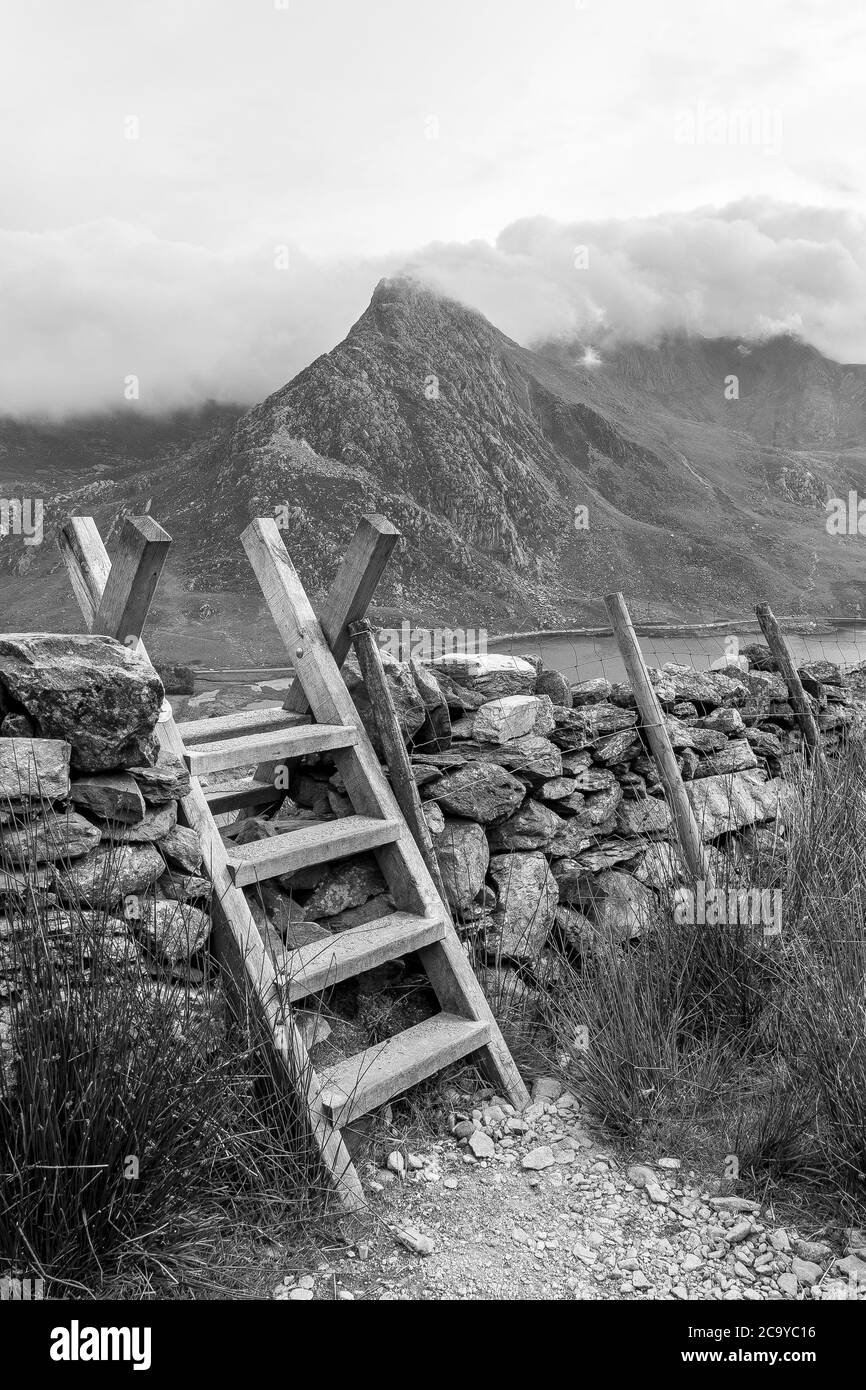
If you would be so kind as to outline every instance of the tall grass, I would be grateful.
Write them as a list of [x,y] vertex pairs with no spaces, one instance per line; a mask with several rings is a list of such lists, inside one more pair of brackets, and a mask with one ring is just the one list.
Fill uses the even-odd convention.
[[796,796],[776,837],[754,836],[716,856],[718,887],[779,887],[782,894],[782,935],[765,935],[760,923],[689,924],[678,919],[672,896],[661,902],[654,926],[622,948],[601,945],[581,958],[563,950],[555,970],[538,978],[538,1000],[550,1037],[549,1058],[563,1069],[568,1083],[595,1116],[626,1145],[643,1152],[673,1151],[723,1175],[811,1183],[832,1199],[862,1211],[866,1193],[866,749],[856,737],[826,769],[801,766],[795,776]]
[[8,1067],[0,1070],[0,1271],[42,1277],[56,1290],[204,1291],[212,1281],[213,1249],[236,1240],[239,1230],[265,1227],[271,1238],[291,1239],[317,1213],[325,1182],[298,1103],[281,1078],[252,1008],[245,1009],[247,1027],[229,1026],[218,975],[204,952],[188,973],[137,949],[124,923],[107,910],[91,911],[78,903],[59,911],[31,872],[18,895],[6,898],[0,928],[3,972],[12,989],[5,1014],[9,1035]]

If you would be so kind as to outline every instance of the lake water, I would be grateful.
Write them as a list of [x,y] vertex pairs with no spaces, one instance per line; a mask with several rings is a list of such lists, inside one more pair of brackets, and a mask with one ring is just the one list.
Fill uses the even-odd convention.
[[[487,647],[491,651],[534,654],[542,657],[547,668],[559,670],[571,681],[581,681],[602,676],[612,680],[622,680],[625,674],[623,662],[614,636],[577,636],[511,640],[503,643],[491,639]],[[669,661],[706,670],[730,651],[728,634],[715,633],[663,636],[638,636],[646,664],[658,667]],[[833,634],[785,634],[796,661],[825,659],[842,665],[866,661],[866,624],[834,624]],[[763,641],[761,633],[742,633],[737,635],[740,647]]]

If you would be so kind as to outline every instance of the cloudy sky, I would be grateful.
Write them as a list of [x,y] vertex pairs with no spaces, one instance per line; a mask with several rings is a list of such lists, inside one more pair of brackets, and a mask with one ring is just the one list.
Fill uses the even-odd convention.
[[597,342],[676,329],[741,335],[792,328],[835,357],[866,361],[866,211],[862,141],[866,120],[866,11],[858,0],[360,0],[32,0],[6,10],[0,59],[0,131],[5,155],[0,207],[0,411],[59,413],[120,405],[126,375],[139,376],[142,406],[157,408],[205,399],[257,400],[340,339],[366,304],[378,277],[406,266],[482,310],[521,342],[564,332]]

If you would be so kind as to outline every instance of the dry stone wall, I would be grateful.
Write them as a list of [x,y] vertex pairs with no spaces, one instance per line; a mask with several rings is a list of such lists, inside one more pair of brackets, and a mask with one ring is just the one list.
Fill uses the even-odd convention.
[[15,999],[19,957],[13,940],[35,913],[59,951],[81,923],[98,919],[117,939],[115,955],[126,969],[189,975],[193,958],[204,948],[210,934],[209,885],[199,872],[203,858],[196,833],[178,824],[177,802],[189,789],[189,774],[178,760],[160,749],[155,734],[164,695],[162,683],[148,663],[109,637],[14,634],[0,637],[0,1003]]

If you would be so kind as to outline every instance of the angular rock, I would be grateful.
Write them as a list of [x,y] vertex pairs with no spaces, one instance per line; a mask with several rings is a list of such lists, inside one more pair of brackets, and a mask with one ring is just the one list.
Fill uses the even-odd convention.
[[157,885],[158,893],[164,898],[182,902],[199,902],[208,900],[211,895],[211,885],[207,879],[195,874],[179,874],[166,871],[159,879]]
[[757,822],[773,819],[781,813],[787,803],[788,795],[779,780],[764,781],[756,770],[728,775],[705,777],[686,784],[686,791],[704,840],[708,841],[720,835]]
[[142,820],[133,825],[107,824],[103,823],[102,838],[117,844],[132,843],[153,843],[164,840],[175,827],[177,820],[177,804],[172,801],[147,810]]
[[563,749],[578,749],[592,745],[600,738],[634,726],[637,720],[637,713],[606,703],[596,703],[570,709],[559,707],[555,709],[556,727],[552,734],[552,741]]
[[172,800],[181,800],[190,793],[190,774],[186,767],[173,753],[160,747],[154,764],[129,767],[129,775],[133,777],[143,794],[145,801],[150,804],[159,804]]
[[386,885],[373,855],[364,855],[328,864],[323,875],[304,905],[304,916],[310,920],[326,919],[346,910],[359,907],[372,897],[384,893]]
[[425,719],[413,738],[413,747],[423,751],[440,751],[450,749],[452,738],[451,717],[448,704],[439,682],[430,668],[412,658],[409,664],[414,683],[425,707]]
[[176,901],[155,900],[143,903],[141,917],[132,924],[136,935],[157,955],[173,962],[186,961],[204,947],[211,932],[211,918],[199,909]]
[[[602,677],[598,677],[571,685],[571,703],[575,708],[589,704],[606,703],[610,701],[613,688],[610,681]],[[563,701],[563,705],[570,702]]]
[[[424,702],[415,682],[409,663],[396,660],[389,652],[382,650],[381,656],[384,673],[404,741],[408,743],[419,731],[424,724],[427,712]],[[374,749],[381,759],[384,755],[369,694],[353,654],[344,663],[342,670],[345,681]]]
[[681,880],[682,870],[677,853],[673,846],[665,842],[658,842],[650,845],[634,873],[637,880],[651,888],[664,891],[675,887]]
[[490,824],[507,818],[525,798],[524,784],[496,764],[472,762],[454,772],[445,775],[435,788],[435,798],[446,815],[473,819],[485,824]]
[[572,704],[572,696],[569,682],[563,674],[556,670],[543,670],[537,675],[535,694],[548,696],[554,706],[561,705],[569,708]]
[[677,701],[684,700],[708,709],[721,705],[736,705],[744,702],[748,694],[747,687],[739,677],[733,677],[718,671],[698,672],[692,668],[674,663],[664,663],[661,669],[662,678],[673,687]]
[[71,746],[71,767],[79,771],[101,771],[128,767],[146,760],[154,745],[154,732],[164,696],[162,682],[146,660],[112,638],[93,635],[64,636],[41,633],[0,636],[0,684],[25,710],[44,738],[66,740]]
[[[533,732],[536,721],[545,707],[540,699],[533,695],[514,695],[487,702],[478,709],[474,716],[473,737],[481,742],[501,744]],[[553,727],[552,718],[548,728]]]
[[488,842],[482,827],[472,821],[446,817],[443,832],[432,840],[449,904],[457,915],[461,917],[468,912],[484,883],[490,859]]
[[96,908],[117,906],[127,895],[141,895],[156,882],[164,871],[164,860],[152,845],[124,845],[98,848],[70,867],[54,871],[53,888],[64,901],[77,902]]
[[563,823],[560,817],[538,801],[527,799],[519,809],[506,820],[489,830],[488,837],[491,850],[496,853],[519,851],[542,850],[551,845]]
[[0,842],[0,852],[7,863],[13,865],[34,865],[38,863],[52,863],[73,860],[86,855],[100,843],[100,829],[74,811],[59,813],[48,811],[34,818],[20,830],[5,831]]
[[558,901],[557,886],[543,853],[497,854],[490,859],[490,874],[498,892],[498,907],[493,915],[499,938],[498,948],[502,955],[525,960],[534,960],[543,947],[552,926]]
[[694,779],[710,776],[721,776],[757,767],[757,759],[749,741],[743,738],[729,740],[726,747],[719,752],[700,760],[694,772]]
[[546,737],[529,734],[514,740],[507,745],[497,746],[476,744],[464,745],[462,751],[470,760],[496,764],[510,772],[527,787],[537,787],[547,780],[560,776],[562,772],[562,755],[559,749]]
[[556,1160],[551,1146],[545,1145],[537,1148],[524,1155],[521,1161],[521,1166],[524,1170],[535,1171],[541,1171],[554,1165]]
[[169,833],[159,841],[159,848],[170,863],[190,874],[196,874],[201,866],[203,858],[202,848],[197,833],[190,828],[175,824]]
[[619,763],[625,759],[626,755],[637,751],[640,747],[637,732],[633,729],[626,729],[597,742],[594,746],[594,756],[598,762],[608,765],[613,765]]
[[698,722],[698,727],[720,732],[728,737],[737,738],[742,737],[745,732],[745,724],[738,708],[721,706]]
[[648,838],[661,838],[669,835],[673,828],[673,818],[666,802],[658,798],[644,797],[637,800],[624,801],[619,804],[616,811],[617,830],[621,835]]
[[28,800],[43,800],[47,802],[67,798],[70,786],[69,776],[71,745],[63,739],[33,738],[0,738],[0,806]]
[[107,821],[133,824],[142,821],[145,815],[145,803],[137,782],[129,773],[101,773],[77,778],[71,784],[69,798],[72,803]]
[[558,802],[579,798],[572,809],[579,810],[584,805],[584,798],[577,790],[577,783],[575,778],[567,777],[553,778],[543,783],[536,793],[538,799],[547,803],[552,803],[555,807]]
[[436,659],[431,664],[437,677],[441,670],[455,682],[481,694],[488,700],[518,694],[534,694],[536,681],[536,669],[531,663],[519,657],[494,653],[469,655],[469,654],[452,653]]

